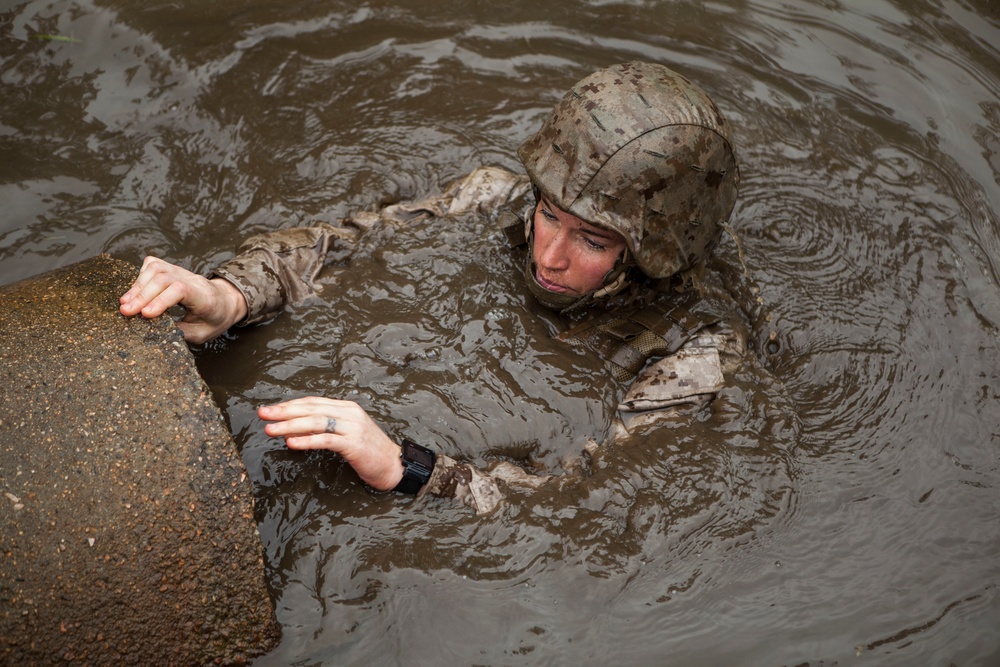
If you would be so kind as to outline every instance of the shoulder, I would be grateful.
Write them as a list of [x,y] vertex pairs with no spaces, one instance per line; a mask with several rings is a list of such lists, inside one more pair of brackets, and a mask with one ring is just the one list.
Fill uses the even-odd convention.
[[516,174],[501,167],[481,167],[449,186],[445,194],[451,198],[448,210],[448,214],[458,214],[476,211],[486,211],[497,207],[523,196],[530,187],[530,183],[526,175]]
[[516,174],[500,167],[480,167],[469,174],[448,184],[443,192],[414,200],[395,204],[383,208],[379,214],[382,219],[391,221],[404,222],[419,218],[459,215],[478,211],[487,212],[524,195],[530,188],[530,183],[526,176]]

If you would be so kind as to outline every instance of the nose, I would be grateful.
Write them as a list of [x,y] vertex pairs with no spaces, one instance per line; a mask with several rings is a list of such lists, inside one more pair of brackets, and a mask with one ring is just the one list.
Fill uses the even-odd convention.
[[538,266],[549,271],[562,271],[567,269],[569,265],[569,238],[564,227],[554,231],[550,230],[537,235],[535,241],[536,248],[535,261]]

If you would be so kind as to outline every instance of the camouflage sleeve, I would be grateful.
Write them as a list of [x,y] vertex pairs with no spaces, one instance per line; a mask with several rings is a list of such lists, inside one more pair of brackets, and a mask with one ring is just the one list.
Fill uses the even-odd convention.
[[[725,384],[725,374],[733,371],[745,352],[745,345],[741,337],[729,332],[722,333],[709,331],[689,340],[677,353],[650,363],[633,381],[619,405],[619,420],[608,441],[613,442],[668,418],[705,406]],[[508,486],[532,489],[576,475],[583,475],[584,461],[598,449],[599,443],[591,442],[577,460],[563,461],[563,467],[567,472],[559,476],[542,476],[531,474],[511,463],[502,462],[486,471],[439,454],[431,478],[420,493],[459,500],[478,514],[489,513],[504,500],[503,488]]]
[[[726,383],[725,377],[734,372],[746,354],[746,334],[714,324],[687,342],[677,353],[650,363],[637,376],[620,402],[618,423],[607,442],[622,440],[644,428],[653,427],[662,420],[684,414],[707,405]],[[586,475],[587,461],[602,445],[591,441],[577,457],[563,461],[564,474],[544,476],[532,474],[509,462],[502,462],[483,470],[439,454],[431,478],[420,493],[457,500],[480,514],[490,512],[504,500],[504,488],[536,489],[552,483],[561,483],[574,476],[581,478]]]
[[454,182],[442,193],[415,201],[391,205],[376,213],[360,213],[336,225],[321,223],[314,226],[290,228],[248,238],[239,249],[237,256],[214,271],[210,277],[222,277],[235,285],[245,298],[248,308],[247,317],[237,325],[242,326],[267,320],[280,313],[286,304],[300,302],[319,291],[314,281],[323,267],[327,254],[335,248],[347,251],[363,231],[380,221],[406,222],[432,217],[490,210],[525,193],[529,186],[526,178],[498,167],[483,167]]
[[656,360],[645,367],[633,381],[619,405],[620,421],[618,437],[665,418],[706,406],[725,385],[725,374],[733,371],[745,354],[745,340],[738,333],[710,328],[688,341],[676,354]]
[[450,197],[448,214],[457,215],[477,211],[481,213],[488,213],[525,195],[530,189],[530,181],[526,175],[518,175],[498,167],[483,167],[475,170],[465,178],[453,184],[445,193]]
[[[711,326],[706,331],[688,341],[677,353],[650,363],[633,381],[619,405],[619,421],[608,441],[613,442],[660,421],[707,405],[725,384],[725,375],[733,372],[745,354],[745,338],[741,334]],[[586,466],[585,462],[601,445],[591,441],[577,459],[563,461],[564,474],[547,476],[534,475],[509,462],[501,462],[485,471],[439,454],[432,476],[420,493],[455,499],[481,514],[490,512],[504,500],[504,487],[536,489],[552,482],[565,481],[567,476],[583,476]]]
[[526,175],[518,175],[499,167],[480,167],[463,178],[450,183],[441,194],[409,202],[392,205],[383,210],[383,216],[395,220],[406,220],[420,215],[438,217],[450,215],[460,215],[473,212],[490,213],[503,205],[513,201],[527,193],[530,188],[530,183]]
[[431,477],[421,490],[418,495],[431,495],[444,498],[453,498],[472,509],[478,514],[490,513],[502,500],[503,496],[495,479],[470,464],[462,463],[444,455],[438,454]]
[[279,313],[287,303],[299,303],[318,290],[314,280],[322,268],[327,254],[333,245],[352,245],[359,233],[358,228],[320,224],[312,227],[291,228],[249,238],[241,246],[236,257],[216,269],[211,276],[224,278],[237,287],[247,302],[247,317],[237,325],[242,326],[268,320]]
[[501,462],[487,470],[483,470],[466,463],[462,463],[444,455],[438,455],[432,475],[419,494],[454,499],[471,508],[478,514],[489,513],[504,500],[503,487],[537,488],[556,477],[534,475],[509,462]]

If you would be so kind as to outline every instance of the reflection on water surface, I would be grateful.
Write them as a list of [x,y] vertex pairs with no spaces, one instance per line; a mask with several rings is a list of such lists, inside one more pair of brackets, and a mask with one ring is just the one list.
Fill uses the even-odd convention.
[[[845,664],[861,657],[874,664],[991,664],[999,657],[1000,497],[997,258],[1000,254],[1000,26],[991,4],[940,0],[915,3],[639,2],[427,4],[249,3],[14,2],[0,9],[0,197],[7,211],[0,228],[0,278],[11,281],[106,251],[137,262],[148,252],[206,271],[253,233],[347,214],[430,192],[482,163],[518,168],[514,151],[564,89],[594,68],[637,57],[671,64],[705,86],[736,126],[744,183],[734,220],[746,268],[731,237],[718,250],[716,267],[748,309],[762,363],[736,378],[710,412],[642,443],[601,453],[586,484],[521,497],[485,520],[443,503],[369,494],[336,459],[290,453],[264,435],[252,411],[282,396],[320,393],[355,398],[380,413],[389,426],[419,424],[421,435],[467,457],[509,456],[545,470],[558,468],[563,451],[605,430],[614,404],[606,388],[581,381],[593,371],[582,358],[553,364],[546,321],[522,316],[521,292],[492,230],[479,219],[440,235],[398,231],[346,269],[330,266],[323,298],[198,351],[199,363],[228,415],[259,493],[261,531],[285,637],[267,664],[420,663]],[[551,383],[531,402],[522,397],[531,364],[542,364]]]

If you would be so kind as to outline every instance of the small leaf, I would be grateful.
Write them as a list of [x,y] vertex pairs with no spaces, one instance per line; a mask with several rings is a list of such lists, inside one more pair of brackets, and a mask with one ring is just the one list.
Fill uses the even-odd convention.
[[60,42],[78,43],[82,43],[81,39],[61,35],[47,34],[41,34],[37,33],[33,35],[33,37],[40,40]]

